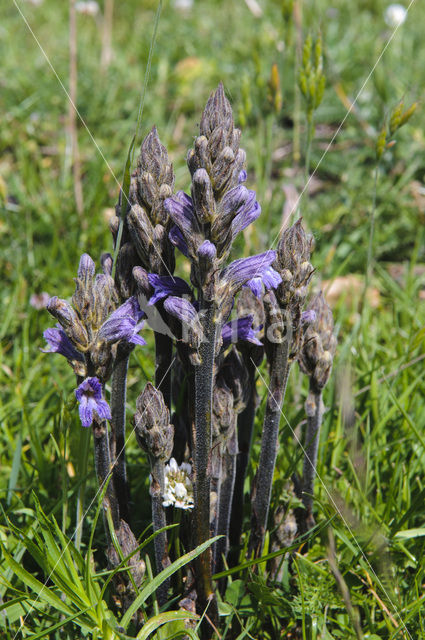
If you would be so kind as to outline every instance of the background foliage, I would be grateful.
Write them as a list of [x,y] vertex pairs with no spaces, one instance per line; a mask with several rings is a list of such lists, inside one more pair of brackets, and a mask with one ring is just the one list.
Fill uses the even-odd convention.
[[[297,50],[309,32],[322,34],[327,83],[323,100],[315,115],[316,131],[310,166],[316,170],[303,203],[303,218],[317,241],[313,261],[333,308],[340,341],[334,373],[325,395],[327,407],[319,455],[316,511],[319,525],[306,553],[283,560],[281,580],[268,583],[267,565],[242,569],[229,585],[222,602],[222,637],[287,638],[425,638],[421,608],[424,577],[425,413],[424,409],[425,289],[424,223],[425,219],[425,140],[421,104],[411,121],[396,134],[396,144],[385,151],[377,176],[373,276],[362,306],[374,188],[375,146],[379,130],[402,98],[406,105],[422,100],[425,74],[423,41],[424,5],[414,1],[406,21],[380,56],[392,33],[384,21],[385,2],[378,0],[295,2],[300,22],[283,20],[283,2],[263,0],[256,16],[243,1],[197,0],[186,11],[167,1],[161,13],[142,123],[143,136],[154,123],[175,164],[178,188],[186,188],[190,177],[182,160],[196,130],[196,124],[209,93],[222,79],[243,133],[242,143],[247,152],[248,187],[255,188],[264,213],[239,244],[239,254],[263,250],[272,245],[294,197],[305,185],[306,124],[303,104],[296,88]],[[10,638],[46,632],[53,638],[76,638],[76,626],[91,637],[107,637],[114,604],[104,586],[101,526],[94,528],[97,499],[88,512],[84,528],[84,558],[75,553],[62,568],[73,576],[51,577],[44,592],[51,600],[40,598],[21,629],[38,584],[28,585],[27,574],[44,583],[56,553],[74,533],[81,431],[73,400],[74,377],[62,359],[41,354],[42,332],[51,324],[46,312],[29,305],[33,292],[69,297],[80,254],[85,250],[96,259],[112,246],[107,223],[113,211],[129,142],[134,130],[157,6],[155,2],[128,0],[115,6],[112,34],[113,58],[107,71],[100,71],[102,16],[78,15],[78,110],[105,157],[98,152],[82,123],[78,123],[84,202],[82,218],[75,213],[66,96],[13,2],[2,3],[0,26],[0,189],[1,295],[0,330],[0,542],[0,635]],[[45,0],[42,4],[17,2],[64,85],[68,86],[68,4]],[[272,506],[285,503],[285,486],[302,455],[292,432],[301,433],[305,390],[295,367],[291,376]],[[149,520],[148,466],[131,438],[128,448],[137,534],[141,536]],[[129,408],[154,370],[152,352],[147,347],[134,353],[129,379]],[[278,65],[284,107],[276,114],[270,101],[269,80],[273,63]],[[80,586],[68,592],[61,610],[57,600],[69,579]],[[95,564],[84,560],[92,533]],[[256,438],[250,473],[252,479],[260,449]],[[96,495],[95,477],[89,476],[88,502]],[[156,614],[150,600],[146,601],[146,617]],[[88,612],[94,601],[100,602],[96,615]],[[171,627],[159,637],[176,637]],[[258,384],[263,401],[267,390]]]

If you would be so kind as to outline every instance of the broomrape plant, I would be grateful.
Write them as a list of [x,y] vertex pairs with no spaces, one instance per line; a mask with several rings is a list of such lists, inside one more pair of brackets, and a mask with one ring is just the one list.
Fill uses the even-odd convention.
[[[306,405],[307,423],[303,476],[299,483],[304,510],[300,510],[298,529],[302,533],[313,526],[313,490],[320,426],[323,413],[322,390],[330,375],[335,348],[332,314],[321,293],[305,308],[314,269],[310,262],[312,243],[300,220],[283,232],[275,250],[230,261],[233,240],[260,216],[261,208],[254,191],[246,187],[245,154],[240,147],[241,131],[234,126],[232,110],[221,84],[207,102],[194,143],[186,158],[191,177],[190,194],[174,190],[174,169],[154,127],[142,143],[136,170],[132,173],[126,215],[119,221],[124,204],[122,194],[112,228],[117,258],[115,266],[111,254],[101,256],[102,273],[96,275],[95,263],[86,253],[81,257],[72,304],[54,296],[46,307],[59,323],[45,332],[47,351],[63,354],[76,374],[76,396],[82,428],[92,429],[96,472],[102,488],[108,564],[114,569],[131,553],[129,572],[115,575],[115,588],[122,605],[131,616],[138,604],[138,592],[144,572],[131,522],[130,497],[125,458],[126,426],[126,380],[129,357],[134,349],[146,346],[142,334],[150,327],[154,330],[156,367],[154,384],[149,381],[139,395],[133,423],[137,441],[147,454],[151,470],[150,478],[156,571],[165,575],[157,591],[158,604],[165,605],[172,596],[184,594],[179,606],[190,611],[208,612],[202,637],[211,637],[218,618],[217,598],[212,576],[223,568],[231,544],[238,545],[241,533],[244,484],[258,404],[258,371],[265,356],[268,369],[267,399],[261,436],[261,453],[251,493],[251,525],[250,554],[260,557],[268,524],[273,475],[279,443],[279,426],[290,368],[296,360],[309,379],[310,390]],[[203,547],[182,583],[172,582],[166,571],[174,557],[166,526],[173,521],[173,509],[181,509],[180,540],[184,548]],[[186,261],[190,268],[189,282],[174,275],[176,262]],[[104,386],[110,381],[111,392],[108,399]],[[205,545],[213,536],[219,536],[213,545]]]

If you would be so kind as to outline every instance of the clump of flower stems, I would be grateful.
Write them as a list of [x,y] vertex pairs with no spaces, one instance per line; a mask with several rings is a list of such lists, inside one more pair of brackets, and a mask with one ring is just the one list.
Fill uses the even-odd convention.
[[[173,167],[154,127],[143,142],[130,186],[126,216],[118,217],[124,206],[122,193],[112,230],[117,258],[115,266],[110,254],[101,255],[102,273],[96,275],[95,263],[86,253],[81,257],[72,304],[58,298],[50,299],[47,308],[60,324],[44,333],[49,350],[64,355],[76,374],[76,395],[82,427],[93,431],[96,473],[100,486],[108,485],[103,497],[109,566],[115,567],[137,548],[131,516],[141,499],[130,494],[125,460],[126,428],[131,423],[139,446],[146,452],[149,464],[156,569],[159,573],[176,557],[165,526],[178,519],[180,548],[192,549],[216,535],[222,538],[200,555],[180,585],[165,580],[156,594],[161,607],[177,595],[182,597],[181,605],[206,614],[202,635],[209,639],[218,621],[216,587],[212,577],[229,561],[229,546],[237,548],[241,540],[244,504],[249,505],[244,487],[256,425],[261,436],[261,451],[251,492],[250,554],[260,557],[268,524],[274,471],[279,445],[279,428],[290,368],[296,360],[309,380],[302,495],[305,512],[299,531],[313,527],[313,494],[320,428],[323,412],[322,391],[330,374],[336,344],[331,313],[321,293],[307,306],[314,269],[311,263],[312,242],[300,220],[283,232],[276,249],[230,261],[233,240],[262,213],[254,191],[246,187],[245,153],[240,146],[241,131],[234,126],[232,110],[221,84],[207,102],[194,143],[186,158],[191,178],[190,195],[182,191],[175,192]],[[127,367],[133,349],[146,344],[139,333],[150,326],[155,336],[155,380],[141,387],[133,420],[126,418]],[[124,607],[133,600],[143,578],[144,566],[136,551],[129,562],[128,578],[122,571],[115,587]],[[175,266],[189,264],[190,282],[174,275]],[[256,419],[260,396],[267,396],[262,426]],[[110,380],[110,394],[104,387]]]

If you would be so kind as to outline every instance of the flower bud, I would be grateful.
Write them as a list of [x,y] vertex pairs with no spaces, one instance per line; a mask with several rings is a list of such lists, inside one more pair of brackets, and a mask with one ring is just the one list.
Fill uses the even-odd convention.
[[173,445],[174,427],[170,424],[168,407],[166,407],[162,393],[150,383],[148,383],[136,402],[137,411],[134,417],[135,432],[139,446],[146,450],[151,458],[165,461],[169,459],[172,453]]

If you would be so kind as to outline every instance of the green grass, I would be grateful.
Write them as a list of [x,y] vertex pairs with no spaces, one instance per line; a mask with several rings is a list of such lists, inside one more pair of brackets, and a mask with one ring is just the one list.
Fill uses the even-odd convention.
[[[423,109],[420,105],[412,120],[395,135],[397,143],[383,154],[377,181],[372,283],[380,300],[359,312],[359,301],[347,287],[332,306],[340,340],[333,374],[325,393],[326,411],[321,441],[315,507],[319,526],[308,546],[290,562],[283,556],[281,581],[269,580],[267,563],[233,574],[221,606],[221,638],[356,638],[350,601],[364,638],[425,638],[422,598],[424,580],[425,416],[425,306],[424,199],[425,147]],[[53,325],[47,313],[30,307],[30,294],[43,291],[66,298],[70,295],[80,254],[85,250],[96,259],[112,247],[105,214],[117,201],[118,185],[81,123],[78,128],[83,171],[85,231],[76,213],[66,131],[67,98],[12,1],[0,8],[0,152],[1,243],[0,360],[0,638],[29,637],[45,631],[51,639],[80,637],[76,620],[67,622],[62,631],[54,626],[77,613],[89,638],[107,638],[116,611],[108,589],[98,597],[106,581],[102,526],[94,528],[98,499],[91,461],[87,481],[88,512],[83,531],[84,554],[92,533],[95,565],[69,546],[56,582],[51,577],[37,603],[27,574],[44,584],[51,561],[74,533],[81,429],[74,404],[72,372],[61,359],[40,353],[43,330]],[[210,91],[222,79],[239,123],[243,126],[242,146],[247,150],[248,187],[257,189],[264,214],[237,245],[240,254],[269,248],[281,225],[285,185],[304,186],[305,114],[298,111],[294,89],[296,29],[283,25],[280,2],[262,1],[263,16],[255,19],[244,2],[202,1],[183,14],[166,1],[160,18],[141,130],[143,137],[154,123],[174,162],[178,188],[187,188],[190,178],[183,159]],[[312,147],[311,170],[318,168],[308,196],[304,198],[302,216],[317,240],[313,261],[323,281],[354,274],[364,282],[374,188],[375,142],[384,121],[400,100],[422,102],[425,83],[424,5],[415,1],[405,22],[388,47],[340,131],[347,110],[341,96],[353,102],[391,34],[382,17],[386,2],[366,0],[331,2],[303,0],[302,34],[322,32],[327,83],[323,101],[315,114],[316,134]],[[101,39],[99,26],[92,17],[78,15],[78,109],[119,181],[136,123],[157,4],[130,0],[116,5],[113,30],[113,60],[105,76],[99,70]],[[47,0],[38,8],[22,0],[18,3],[62,81],[68,87],[68,5]],[[300,451],[292,432],[301,433],[306,392],[299,373],[294,367],[285,408],[272,509],[282,502],[283,487],[300,463]],[[140,539],[149,521],[148,466],[131,438],[128,451],[130,480],[136,497],[135,530]],[[129,407],[133,411],[137,395],[154,371],[153,350],[144,349],[133,355],[129,378]],[[283,95],[283,110],[275,116],[268,101],[268,81],[273,62],[278,63]],[[294,120],[300,119],[300,166],[293,162]],[[249,477],[253,478],[259,454],[259,421]],[[395,281],[390,265],[403,266],[402,278]],[[71,577],[78,589],[60,597]],[[156,614],[154,605],[147,601],[146,619]],[[83,612],[94,600],[101,602],[95,612]],[[248,511],[243,530],[250,531]],[[329,530],[336,544],[331,552]],[[259,384],[264,403],[267,391]]]

